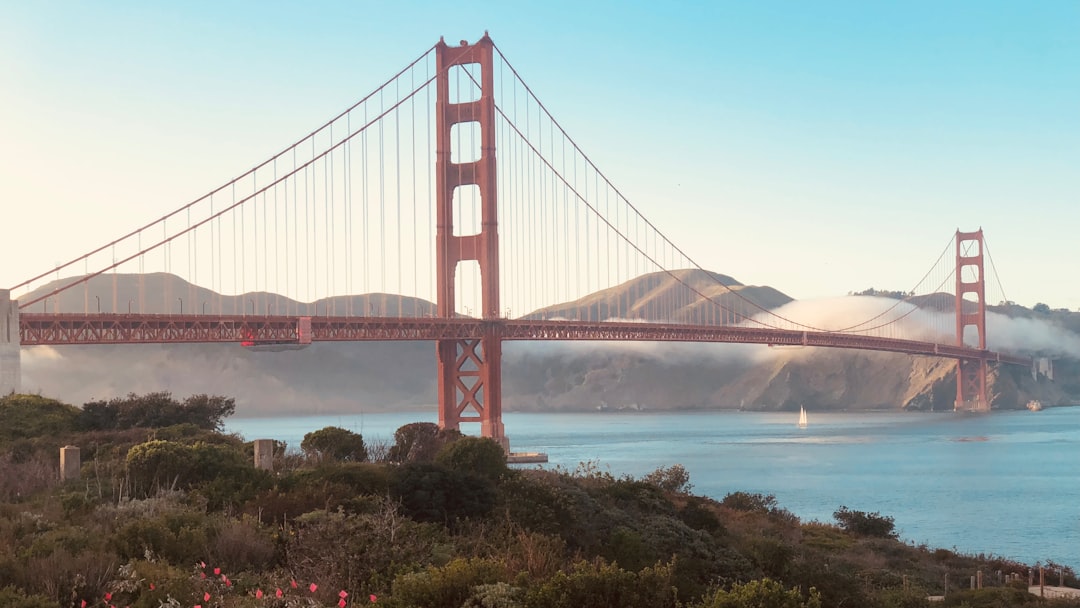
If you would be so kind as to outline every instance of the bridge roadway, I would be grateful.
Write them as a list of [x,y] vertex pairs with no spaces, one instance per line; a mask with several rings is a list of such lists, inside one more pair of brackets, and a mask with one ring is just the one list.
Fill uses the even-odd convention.
[[475,339],[498,332],[504,340],[621,341],[705,342],[825,347],[894,352],[974,361],[978,360],[1030,366],[1031,358],[962,346],[851,334],[733,326],[686,325],[645,322],[596,322],[565,320],[549,320],[449,318],[331,317],[216,315],[23,313],[19,317],[21,345],[172,343],[217,343],[304,344],[315,341],[430,341],[446,339]]

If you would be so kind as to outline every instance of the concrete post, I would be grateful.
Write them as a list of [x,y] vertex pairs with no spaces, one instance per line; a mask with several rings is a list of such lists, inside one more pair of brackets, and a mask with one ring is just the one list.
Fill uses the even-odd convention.
[[73,446],[65,446],[60,449],[60,475],[62,481],[75,480],[79,479],[80,475],[81,463],[80,448]]
[[983,589],[983,574],[981,570],[978,570],[976,574],[976,589]]
[[269,471],[273,469],[273,439],[258,439],[254,441],[254,464],[255,468]]
[[0,397],[20,390],[21,371],[20,356],[19,312],[17,301],[10,300],[10,291],[6,289],[0,289]]
[[970,589],[976,589],[976,577],[974,576],[970,576]]

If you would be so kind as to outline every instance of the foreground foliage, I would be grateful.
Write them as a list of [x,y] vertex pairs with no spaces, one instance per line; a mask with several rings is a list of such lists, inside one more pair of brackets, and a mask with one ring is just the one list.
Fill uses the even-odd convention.
[[[461,608],[619,607],[680,608],[818,608],[825,605],[880,608],[929,606],[927,595],[940,595],[946,574],[953,583],[944,606],[1014,606],[1046,603],[1020,589],[999,585],[998,572],[1027,574],[1028,566],[986,556],[968,556],[899,543],[891,517],[839,507],[835,525],[800,521],[768,495],[735,492],[718,501],[689,494],[689,472],[676,464],[638,478],[616,478],[596,463],[582,463],[574,471],[509,469],[502,449],[492,441],[443,432],[426,422],[407,425],[398,430],[385,462],[372,462],[361,435],[334,426],[307,434],[303,453],[277,455],[275,474],[253,469],[251,444],[216,431],[232,400],[207,396],[178,401],[156,394],[74,407],[41,397],[15,395],[0,399],[4,425],[0,430],[0,606],[20,608],[95,606],[265,608],[380,605]],[[59,484],[57,448],[65,443],[82,448],[82,479]],[[963,592],[956,586],[980,569],[993,588]]]

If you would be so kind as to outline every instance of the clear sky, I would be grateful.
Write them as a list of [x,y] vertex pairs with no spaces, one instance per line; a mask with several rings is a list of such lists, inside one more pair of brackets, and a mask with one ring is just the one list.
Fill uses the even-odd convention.
[[486,30],[568,131],[636,206],[703,266],[753,284],[769,284],[799,299],[833,296],[870,287],[907,290],[927,271],[956,229],[984,229],[1008,298],[1024,304],[1080,309],[1080,1],[1003,2],[970,2],[361,2],[6,2],[0,20],[0,286],[8,286],[105,242],[214,188],[272,154],[360,98],[444,35],[448,41],[475,40]]

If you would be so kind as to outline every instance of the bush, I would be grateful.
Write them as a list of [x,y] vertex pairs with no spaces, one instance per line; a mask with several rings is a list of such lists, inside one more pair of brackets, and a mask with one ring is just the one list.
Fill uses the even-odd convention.
[[59,604],[56,603],[43,596],[35,595],[28,595],[21,590],[11,586],[0,588],[0,606],[7,608],[58,608]]
[[846,506],[842,506],[832,514],[842,529],[849,533],[861,536],[879,538],[894,539],[898,538],[898,533],[894,530],[895,526],[894,519],[889,516],[883,516],[878,512],[868,513],[861,511],[849,510]]
[[738,491],[726,495],[721,502],[722,506],[735,510],[751,512],[770,513],[777,508],[777,502],[775,496],[771,494],[750,493]]
[[444,446],[436,455],[435,462],[450,469],[458,471],[469,471],[491,480],[496,481],[507,472],[506,453],[502,446],[490,438],[472,437],[466,437]]
[[821,600],[815,589],[811,588],[809,599],[804,602],[801,594],[797,588],[786,590],[780,582],[766,578],[742,584],[735,583],[730,590],[718,590],[707,596],[699,603],[692,604],[691,608],[820,608]]
[[367,454],[362,435],[353,432],[342,428],[331,426],[305,434],[301,444],[301,450],[319,460],[329,460],[351,462],[363,462],[367,460]]
[[442,567],[431,567],[424,571],[399,576],[393,581],[392,592],[394,601],[406,606],[422,606],[426,608],[460,608],[473,594],[477,587],[501,582],[506,575],[504,566],[500,562],[493,560],[476,558],[467,560],[458,558]]
[[145,496],[162,489],[183,487],[188,484],[195,459],[193,451],[189,446],[167,440],[152,440],[132,447],[128,452],[125,460],[128,472],[136,492]]
[[4,421],[0,428],[0,445],[19,439],[30,439],[42,437],[54,437],[72,432],[76,429],[79,412],[78,408],[38,395],[10,394],[0,398],[0,420]]
[[599,560],[593,563],[577,561],[569,573],[560,572],[544,583],[529,590],[524,604],[530,608],[607,608],[617,606],[621,608],[674,608],[677,604],[676,591],[672,583],[672,565],[662,565],[644,569],[637,573],[621,569],[616,565]]
[[450,429],[440,429],[435,423],[417,422],[401,426],[395,432],[394,437],[395,443],[390,449],[387,457],[390,462],[432,462],[439,451],[447,444],[463,437],[459,431]]
[[690,473],[680,464],[676,464],[666,468],[661,467],[650,473],[642,477],[642,481],[666,491],[685,494],[690,492],[692,488],[690,481]]
[[139,428],[159,428],[191,423],[200,429],[220,431],[223,426],[223,420],[235,412],[235,399],[202,394],[190,396],[182,402],[175,401],[169,392],[155,392],[140,396],[132,393],[125,397],[104,401],[95,401],[84,404],[78,420],[80,429],[89,430],[101,430]]
[[495,487],[490,479],[472,473],[446,469],[434,464],[415,463],[401,466],[396,472],[391,491],[394,497],[400,501],[402,511],[408,516],[418,521],[451,524],[458,519],[484,516],[493,509],[496,499]]

